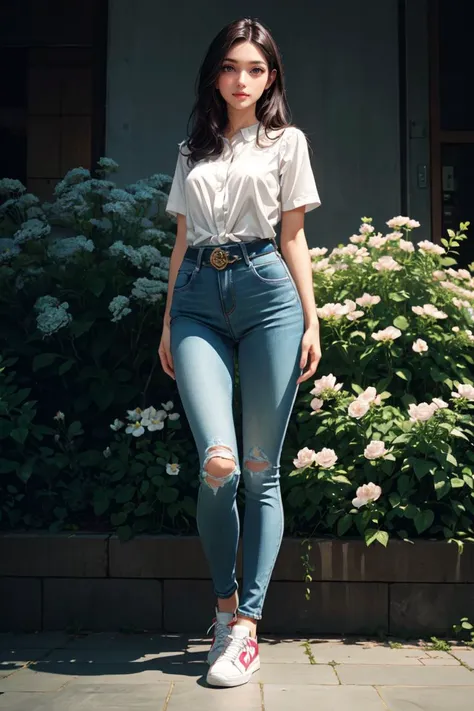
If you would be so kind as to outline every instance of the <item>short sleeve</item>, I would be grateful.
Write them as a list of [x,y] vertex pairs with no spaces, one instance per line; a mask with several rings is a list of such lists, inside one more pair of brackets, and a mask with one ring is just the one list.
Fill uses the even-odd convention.
[[[185,183],[185,179],[189,171],[187,164],[187,156],[182,154],[179,149],[174,175],[165,210],[168,213],[176,217],[178,213],[186,215]],[[180,150],[184,144],[184,141],[178,144]]]
[[295,127],[290,127],[285,130],[282,140],[280,168],[281,203],[282,211],[287,211],[305,205],[305,212],[315,209],[321,204],[310,160],[307,140],[305,134],[299,129]]

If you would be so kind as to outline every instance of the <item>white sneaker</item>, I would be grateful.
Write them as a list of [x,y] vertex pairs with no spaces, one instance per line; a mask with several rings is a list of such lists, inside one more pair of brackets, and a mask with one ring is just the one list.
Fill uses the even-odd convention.
[[227,639],[225,649],[208,671],[207,681],[210,685],[222,687],[234,687],[248,682],[254,672],[260,668],[260,662],[258,644],[256,639],[250,636],[250,631],[245,625],[233,624]]
[[211,648],[208,654],[207,661],[211,666],[224,650],[226,646],[228,636],[233,625],[235,625],[237,619],[235,613],[219,612],[217,606],[215,609],[215,617],[211,626],[207,632],[208,635],[213,627],[215,627],[211,643]]

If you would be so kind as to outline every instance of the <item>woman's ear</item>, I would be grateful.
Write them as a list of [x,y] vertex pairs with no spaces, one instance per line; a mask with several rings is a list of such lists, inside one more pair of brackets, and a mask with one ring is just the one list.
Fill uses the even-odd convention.
[[266,90],[270,88],[276,78],[277,74],[277,70],[275,69],[273,69],[270,74],[269,76],[269,80],[267,85],[265,88]]

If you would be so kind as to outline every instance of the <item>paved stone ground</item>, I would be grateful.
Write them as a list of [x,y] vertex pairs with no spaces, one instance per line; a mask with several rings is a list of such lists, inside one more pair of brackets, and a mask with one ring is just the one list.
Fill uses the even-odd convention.
[[360,638],[332,639],[293,639],[259,636],[262,668],[248,684],[234,689],[215,689],[205,685],[207,640],[185,635],[94,633],[71,636],[63,633],[0,634],[0,710],[17,711],[124,711],[153,709],[157,711],[216,711],[228,706],[237,711],[287,711],[291,708],[324,711],[404,711],[411,709],[425,711],[472,711],[474,707],[474,649],[453,644],[450,651],[435,651],[431,643],[398,641],[397,645]]

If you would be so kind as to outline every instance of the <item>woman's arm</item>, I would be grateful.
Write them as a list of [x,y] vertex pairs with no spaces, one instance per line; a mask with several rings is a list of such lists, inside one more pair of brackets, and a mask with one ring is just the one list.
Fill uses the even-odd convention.
[[304,317],[305,329],[302,341],[300,363],[300,368],[305,370],[297,380],[297,384],[309,379],[315,374],[321,358],[321,352],[319,322],[316,310],[312,277],[311,260],[304,231],[304,225],[305,205],[286,211],[282,212],[281,229],[281,251],[297,287],[301,299]]
[[297,287],[302,303],[306,328],[313,326],[319,328],[319,324],[314,295],[311,261],[304,230],[305,205],[281,213],[281,251]]
[[170,320],[170,311],[172,303],[172,296],[177,274],[187,248],[186,238],[187,228],[185,214],[177,213],[177,234],[170,260],[167,297],[164,318],[165,325],[169,326]]

